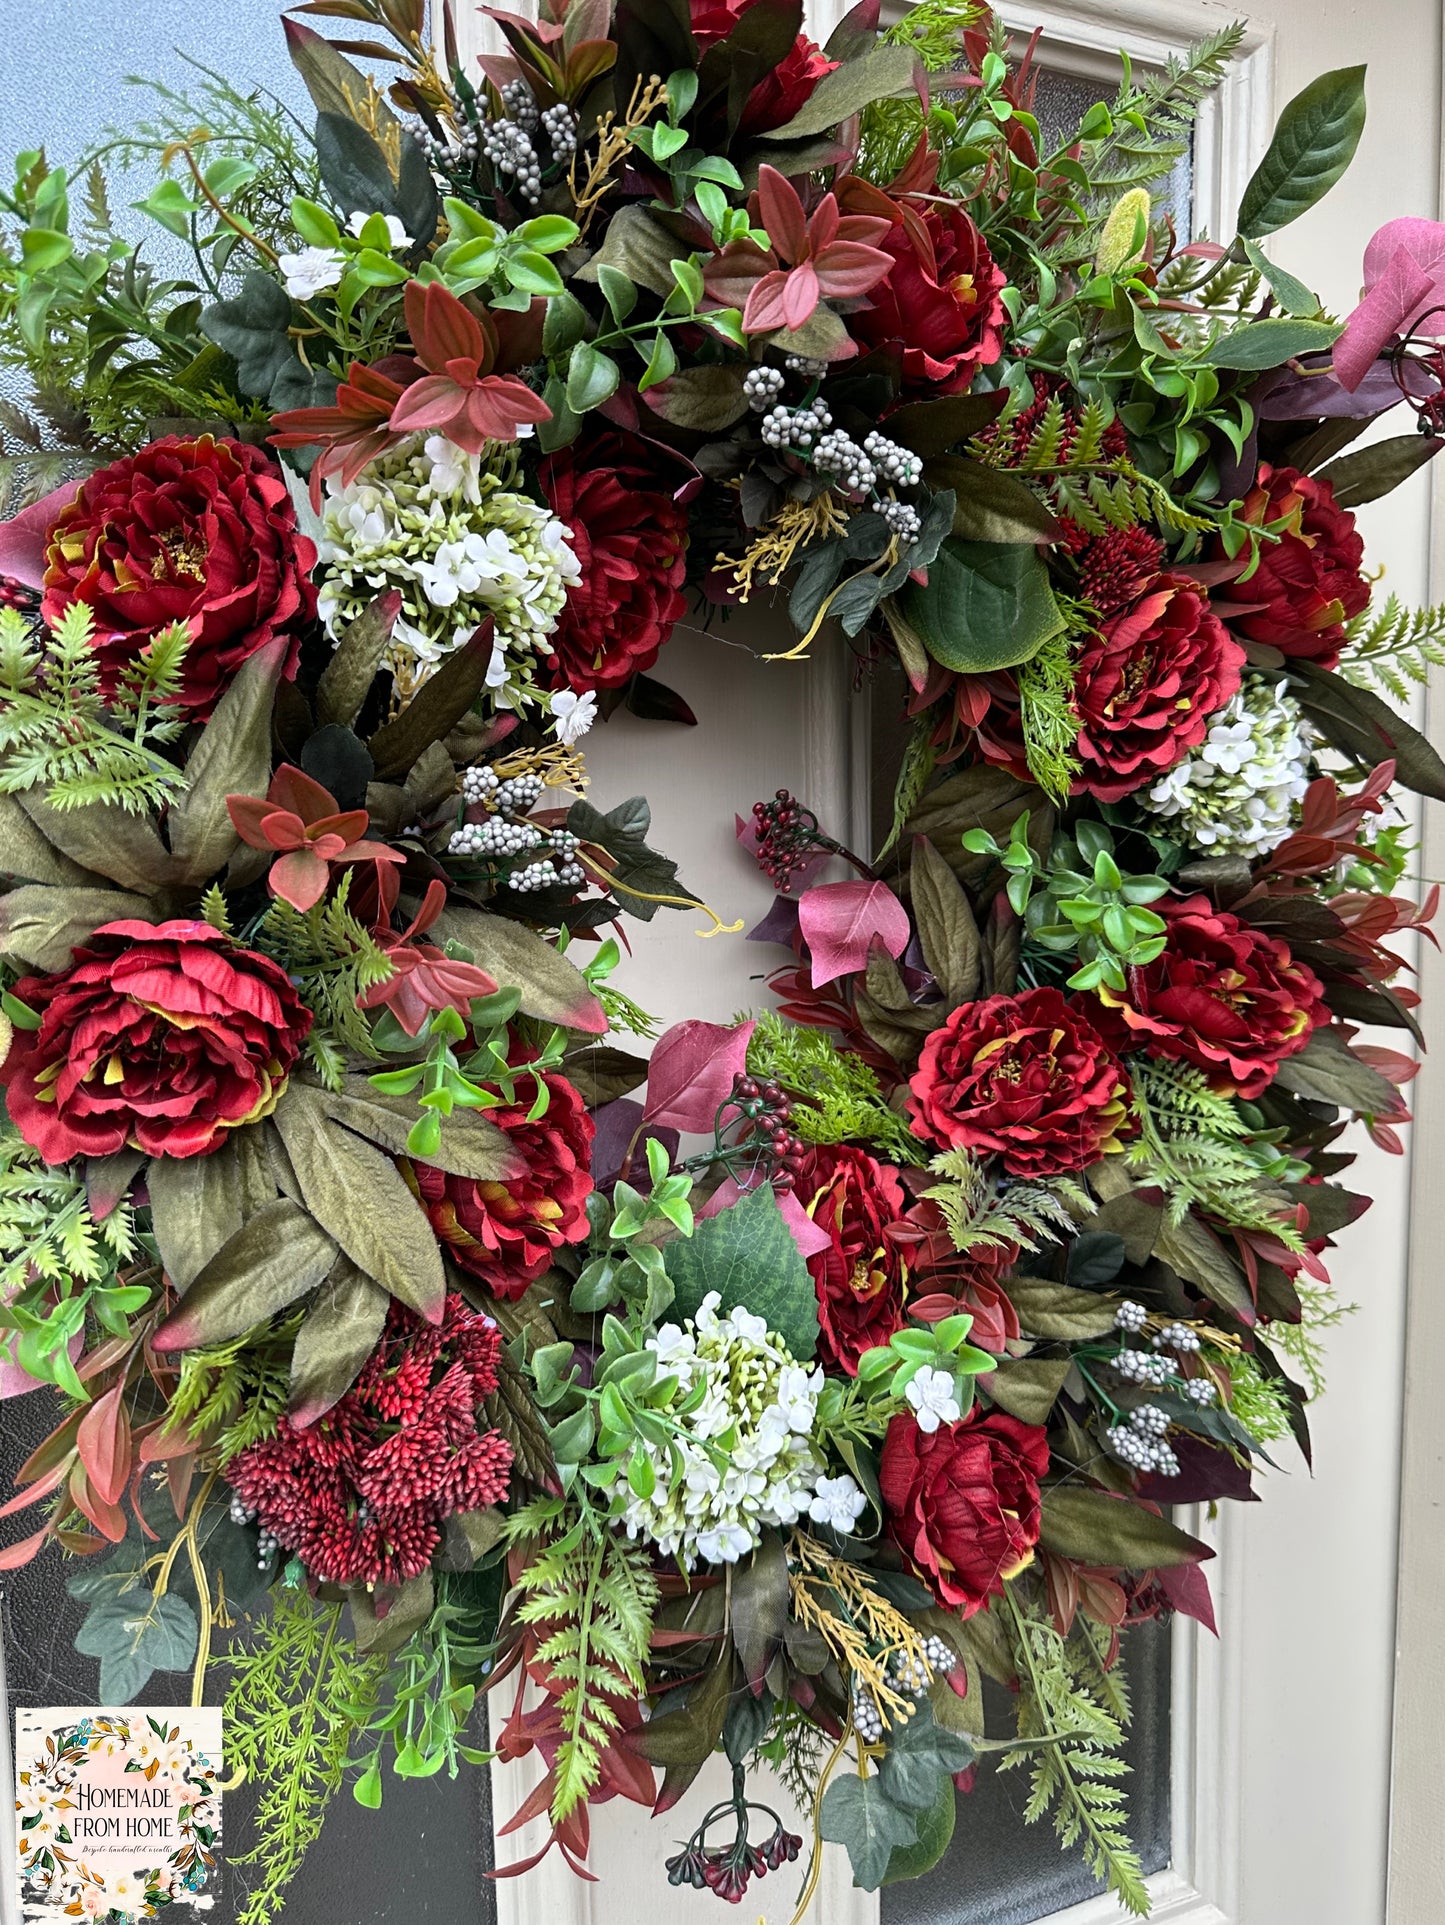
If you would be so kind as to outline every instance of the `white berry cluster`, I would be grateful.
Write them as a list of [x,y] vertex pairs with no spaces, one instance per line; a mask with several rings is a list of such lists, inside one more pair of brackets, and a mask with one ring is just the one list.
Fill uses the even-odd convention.
[[1168,1350],[1180,1355],[1194,1354],[1200,1350],[1201,1344],[1198,1333],[1182,1322],[1173,1322],[1160,1329],[1151,1339],[1155,1350]]
[[762,439],[771,448],[810,452],[815,442],[832,427],[831,412],[819,396],[807,407],[794,409],[782,403],[774,407],[763,417],[759,431]]
[[1309,784],[1312,732],[1297,702],[1264,676],[1248,675],[1232,700],[1216,715],[1202,744],[1137,800],[1176,826],[1187,843],[1208,853],[1253,856],[1272,851],[1293,831],[1300,803]]
[[1218,1394],[1216,1384],[1209,1377],[1199,1377],[1188,1380],[1183,1387],[1183,1394],[1191,1402],[1202,1407],[1212,1406],[1217,1400]]
[[[279,1540],[274,1532],[264,1527],[257,1531],[257,1569],[266,1570],[281,1549]],[[255,1523],[256,1513],[245,1505],[239,1494],[233,1493],[230,1501],[229,1512],[232,1523],[243,1528]]]
[[500,119],[483,123],[480,129],[480,150],[491,164],[497,176],[513,180],[519,198],[535,203],[541,195],[541,165],[529,131],[514,119]]
[[743,379],[743,393],[750,407],[754,412],[763,413],[771,409],[782,393],[785,383],[785,377],[781,370],[767,365],[759,365],[750,369]]
[[1174,1373],[1172,1358],[1158,1353],[1135,1350],[1125,1347],[1109,1360],[1121,1376],[1132,1382],[1160,1387],[1166,1384]]
[[854,1678],[851,1695],[853,1722],[859,1737],[865,1745],[876,1745],[882,1741],[885,1728],[883,1718],[871,1690],[860,1680]]
[[925,1695],[934,1678],[957,1669],[959,1660],[952,1647],[941,1638],[931,1635],[924,1642],[920,1654],[914,1658],[902,1651],[895,1653],[890,1668],[893,1681],[899,1689],[919,1698]]
[[449,853],[463,857],[482,858],[496,862],[504,862],[539,847],[543,840],[543,832],[527,822],[513,822],[501,817],[491,817],[479,823],[465,823],[452,834],[448,846]]
[[720,1294],[711,1292],[686,1324],[665,1323],[647,1344],[657,1355],[659,1371],[676,1378],[679,1402],[701,1385],[703,1393],[696,1407],[679,1416],[669,1445],[638,1440],[651,1459],[657,1482],[651,1498],[638,1498],[628,1481],[626,1459],[619,1460],[614,1493],[627,1499],[621,1518],[632,1538],[648,1540],[688,1570],[697,1562],[734,1563],[757,1546],[764,1526],[791,1526],[805,1515],[838,1531],[850,1531],[866,1507],[866,1497],[849,1476],[830,1477],[812,1434],[825,1373],[800,1366],[764,1319],[740,1307],[719,1317]]
[[1119,1304],[1115,1316],[1116,1327],[1129,1333],[1136,1334],[1143,1332],[1147,1326],[1149,1313],[1145,1306],[1127,1298]]
[[918,511],[910,504],[894,499],[886,499],[878,503],[878,510],[892,533],[904,546],[916,540],[921,531],[922,521]]
[[541,798],[545,786],[541,776],[529,772],[502,779],[490,765],[479,765],[462,772],[463,806],[487,811],[481,820],[464,822],[450,837],[447,851],[454,856],[483,859],[499,866],[547,845],[547,854],[507,875],[507,886],[523,894],[559,887],[579,888],[586,882],[585,871],[575,858],[580,838],[566,829],[542,830],[524,819]]
[[847,491],[862,495],[873,489],[877,479],[877,470],[862,447],[840,430],[832,430],[819,438],[812,451],[812,461],[816,470],[829,475]]
[[580,580],[580,567],[569,542],[570,531],[546,506],[505,485],[516,476],[515,457],[503,454],[491,470],[440,435],[411,438],[375,461],[349,486],[329,480],[319,551],[327,572],[319,596],[321,619],[334,639],[386,588],[400,589],[403,601],[387,660],[412,688],[490,616],[495,621],[493,655],[485,678],[494,701],[508,708],[542,698],[533,687],[532,662],[560,617],[570,587]]
[[575,115],[565,102],[559,101],[543,111],[540,117],[540,124],[551,145],[554,157],[560,160],[569,157],[576,149],[579,123]]
[[922,460],[919,456],[875,430],[866,436],[862,445],[864,451],[884,479],[897,485],[917,486],[922,478]]
[[827,372],[829,364],[826,360],[790,353],[785,358],[785,368],[807,380],[821,379]]
[[1116,1425],[1107,1431],[1107,1443],[1115,1455],[1128,1466],[1138,1471],[1168,1477],[1178,1475],[1180,1467],[1177,1456],[1166,1440],[1170,1419],[1167,1412],[1156,1406],[1144,1405],[1131,1412],[1128,1425]]

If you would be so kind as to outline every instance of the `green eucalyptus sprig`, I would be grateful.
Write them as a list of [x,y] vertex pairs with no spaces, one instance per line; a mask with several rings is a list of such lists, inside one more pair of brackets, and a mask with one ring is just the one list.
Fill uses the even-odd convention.
[[[510,1061],[513,1039],[511,1024],[520,1003],[520,991],[510,987],[473,1000],[466,1021],[451,1007],[433,1011],[416,1037],[409,1036],[389,1010],[383,1010],[371,1033],[376,1048],[391,1054],[425,1049],[420,1059],[396,1069],[374,1073],[370,1080],[386,1094],[418,1094],[417,1101],[425,1114],[410,1128],[406,1146],[412,1156],[434,1156],[441,1145],[441,1122],[458,1107],[480,1109],[517,1106],[519,1085],[530,1082],[534,1089],[526,1120],[534,1123],[546,1113],[551,1096],[543,1074],[560,1066],[566,1047],[564,1031],[552,1029],[537,1052],[520,1065]],[[471,1034],[475,1046],[464,1062],[455,1048]]]
[[1081,963],[1066,979],[1072,989],[1095,989],[1104,984],[1122,992],[1127,988],[1126,969],[1146,966],[1161,954],[1167,941],[1167,923],[1147,905],[1168,893],[1169,883],[1158,875],[1126,875],[1118,868],[1111,831],[1102,824],[1081,820],[1071,836],[1056,837],[1046,860],[1039,857],[1028,841],[1029,811],[1015,819],[1008,844],[1002,847],[988,830],[965,831],[961,842],[971,853],[996,857],[1007,873],[1005,893],[1016,914],[1023,916],[1028,937],[1049,953],[1078,953]]

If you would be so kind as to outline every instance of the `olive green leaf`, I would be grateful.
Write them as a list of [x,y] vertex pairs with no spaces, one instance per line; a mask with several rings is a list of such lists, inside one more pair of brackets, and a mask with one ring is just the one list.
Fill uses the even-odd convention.
[[242,1334],[313,1290],[329,1272],[336,1255],[336,1245],[313,1217],[287,1198],[278,1198],[249,1218],[199,1271],[179,1305],[159,1327],[152,1341],[156,1350],[164,1353],[224,1341]]
[[234,1141],[228,1140],[211,1155],[182,1158],[158,1157],[152,1159],[147,1178],[154,1233],[166,1276],[177,1291],[184,1293],[221,1248],[241,1229],[246,1217],[241,1164]]
[[742,384],[746,370],[741,366],[717,365],[684,369],[649,390],[647,396],[648,406],[674,426],[705,432],[717,432],[737,422],[749,410]]
[[367,744],[374,762],[376,779],[382,783],[402,779],[432,742],[441,740],[470,709],[483,689],[492,653],[492,621],[488,617],[464,644],[451,651],[402,711],[373,734]]
[[1072,1366],[1071,1358],[1057,1359],[1028,1359],[1001,1363],[983,1382],[988,1398],[1009,1414],[1027,1423],[1041,1425],[1046,1422]]
[[1280,1064],[1276,1080],[1295,1095],[1369,1115],[1388,1113],[1398,1106],[1399,1098],[1395,1086],[1375,1068],[1355,1054],[1339,1027],[1327,1025],[1315,1030],[1304,1050]]
[[334,725],[353,726],[382,662],[401,608],[401,591],[391,590],[376,597],[344,631],[317,684],[316,711],[318,726]]
[[475,962],[494,976],[501,986],[520,991],[522,1012],[541,1021],[600,1035],[607,1027],[605,1013],[578,968],[535,932],[511,920],[453,904],[445,910],[436,925],[437,941],[455,940],[471,951]]
[[1118,1298],[1033,1277],[1015,1276],[1006,1278],[1001,1285],[1016,1309],[1023,1332],[1031,1336],[1059,1340],[1076,1340],[1108,1334],[1114,1329]]
[[823,76],[797,114],[782,126],[769,130],[769,142],[795,141],[827,132],[874,102],[908,93],[913,88],[916,59],[911,48],[881,43]]
[[788,1617],[789,1585],[787,1558],[777,1532],[765,1530],[748,1564],[735,1566],[730,1587],[729,1620],[732,1637],[744,1674],[755,1697],[761,1694],[765,1673],[784,1632]]
[[429,1569],[406,1581],[391,1597],[385,1615],[379,1615],[376,1607],[383,1594],[369,1592],[359,1587],[347,1593],[352,1612],[355,1647],[362,1653],[389,1653],[400,1649],[431,1617],[435,1601],[432,1573]]
[[291,1364],[289,1399],[290,1418],[297,1427],[305,1428],[330,1410],[351,1386],[379,1340],[391,1302],[386,1291],[339,1253],[297,1333]]
[[113,804],[91,804],[80,810],[61,810],[50,805],[37,790],[23,793],[20,804],[36,828],[54,848],[84,868],[138,894],[149,895],[178,879],[178,866],[162,842],[153,819],[133,815]]
[[201,733],[186,765],[187,790],[167,814],[167,833],[180,880],[194,885],[205,881],[224,865],[240,842],[226,807],[227,795],[264,796],[271,772],[271,713],[288,646],[286,638],[278,638],[245,660],[216,706],[211,722]]
[[939,987],[949,1011],[977,996],[981,979],[981,948],[978,926],[967,897],[946,861],[926,837],[915,838],[910,875],[911,903],[925,960]]
[[412,1309],[433,1322],[440,1321],[447,1289],[440,1252],[426,1214],[389,1156],[340,1125],[329,1114],[322,1093],[299,1083],[290,1085],[271,1121],[285,1148],[307,1209],[358,1268]]
[[94,884],[94,876],[55,849],[27,815],[15,795],[0,792],[0,874],[40,884],[55,885]]
[[1248,1283],[1221,1240],[1191,1212],[1176,1225],[1163,1218],[1155,1244],[1155,1254],[1178,1274],[1204,1292],[1214,1303],[1249,1322],[1254,1321],[1254,1302]]
[[1387,439],[1338,458],[1319,470],[1319,478],[1332,484],[1336,506],[1353,509],[1386,495],[1437,454],[1442,446],[1441,439],[1416,432]]
[[[414,1096],[382,1093],[362,1074],[345,1075],[341,1092],[316,1089],[315,1095],[328,1114],[345,1127],[394,1155],[407,1155],[407,1134],[423,1114]],[[521,1174],[525,1162],[506,1135],[479,1110],[458,1106],[444,1122],[440,1146],[435,1155],[417,1160],[474,1181],[503,1181]]]
[[0,954],[44,972],[61,970],[71,963],[73,949],[85,943],[97,928],[122,918],[150,918],[155,905],[146,898],[100,887],[51,886],[24,884],[0,898]]
[[924,477],[926,484],[934,490],[950,490],[956,495],[952,535],[971,541],[993,543],[1033,543],[1056,540],[1061,532],[1059,523],[1037,494],[1016,476],[963,455],[948,454],[927,462]]
[[1042,1494],[1040,1541],[1046,1549],[1086,1565],[1117,1566],[1138,1570],[1201,1562],[1212,1555],[1208,1547],[1167,1521],[1129,1500],[1083,1486],[1061,1485],[1046,1488]]
[[1431,743],[1375,694],[1311,663],[1295,660],[1288,665],[1295,693],[1307,716],[1335,746],[1370,768],[1393,756],[1400,781],[1415,791],[1437,800],[1445,800],[1445,763]]
[[594,1109],[631,1093],[646,1081],[649,1069],[648,1060],[611,1046],[595,1043],[585,1043],[568,1052],[562,1063],[562,1071],[579,1091],[588,1107]]

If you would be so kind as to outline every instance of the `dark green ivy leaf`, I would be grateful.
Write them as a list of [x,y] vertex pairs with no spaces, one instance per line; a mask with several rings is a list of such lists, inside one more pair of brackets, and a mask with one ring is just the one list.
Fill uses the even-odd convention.
[[916,1844],[920,1832],[916,1813],[891,1802],[877,1777],[861,1778],[851,1773],[834,1779],[822,1801],[819,1826],[824,1839],[843,1845],[848,1853],[856,1885],[867,1891],[877,1890],[885,1880],[896,1848]]
[[926,1699],[922,1701],[909,1721],[895,1726],[889,1733],[879,1772],[880,1785],[892,1803],[917,1811],[928,1810],[936,1800],[940,1778],[947,1781],[954,1772],[965,1769],[973,1762],[974,1750],[964,1737],[944,1730],[935,1721]]
[[763,1184],[714,1216],[698,1221],[691,1239],[679,1239],[666,1247],[667,1270],[675,1289],[674,1314],[680,1318],[693,1317],[708,1291],[720,1292],[720,1315],[740,1306],[763,1318],[800,1362],[813,1358],[818,1336],[817,1299],[811,1276],[769,1186]]
[[1032,547],[1023,543],[967,542],[952,538],[945,540],[929,570],[927,585],[909,584],[898,597],[902,613],[937,663],[960,672],[977,673],[1022,664],[1063,627],[1064,619],[1055,600],[1044,563]]
[[569,811],[567,828],[583,841],[603,849],[615,862],[609,876],[621,907],[641,921],[650,921],[662,905],[649,898],[666,895],[690,904],[699,900],[677,881],[677,864],[648,846],[645,837],[651,826],[650,810],[644,798],[634,796],[604,815],[583,799],[574,803]]

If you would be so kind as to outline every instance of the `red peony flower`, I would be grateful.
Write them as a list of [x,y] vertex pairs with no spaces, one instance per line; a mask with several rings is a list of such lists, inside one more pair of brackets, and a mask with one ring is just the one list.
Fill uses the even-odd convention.
[[243,1506],[284,1551],[296,1554],[314,1580],[345,1585],[401,1584],[430,1566],[447,1516],[487,1508],[506,1496],[512,1461],[511,1445],[481,1422],[482,1401],[496,1386],[500,1334],[494,1321],[450,1292],[442,1325],[434,1326],[393,1302],[381,1340],[352,1388],[327,1412],[307,1426],[283,1416],[274,1435],[239,1452],[224,1473]]
[[1045,1430],[996,1411],[985,1415],[976,1407],[962,1421],[924,1433],[911,1413],[899,1414],[890,1424],[880,1460],[880,1483],[890,1535],[944,1607],[970,1617],[1031,1561],[1040,1526],[1039,1480],[1048,1469],[1049,1453]]
[[285,674],[294,677],[299,656],[298,630],[316,614],[316,592],[309,575],[318,560],[314,543],[300,534],[286,482],[267,454],[252,446],[206,435],[192,441],[170,436],[90,476],[50,531],[42,614],[52,626],[73,603],[83,601],[94,609],[96,654],[106,695],[114,692],[122,672],[162,628],[187,620],[192,632],[179,699],[194,721],[206,721],[239,665],[279,634],[293,637]]
[[1083,765],[1073,789],[1107,802],[1120,800],[1177,765],[1206,735],[1211,717],[1239,688],[1245,652],[1211,611],[1206,594],[1185,576],[1159,575],[1148,592],[1085,639],[1075,665],[1073,699],[1080,725],[1076,748]]
[[21,979],[15,995],[42,1014],[39,1030],[20,1032],[0,1071],[12,1123],[50,1164],[82,1156],[106,1156],[130,1145],[149,1154],[181,1158],[207,1154],[221,1146],[228,1131],[272,1112],[313,1020],[280,964],[239,946],[206,922],[178,920],[157,924],[121,920],[98,929],[65,973]]
[[[786,124],[806,103],[821,77],[838,66],[808,37],[800,33],[782,60],[752,88],[745,101],[737,131],[739,138],[756,137]],[[692,34],[700,52],[729,37],[757,0],[691,0]]]
[[529,1123],[524,1106],[501,1107],[486,1113],[509,1136],[525,1163],[525,1175],[509,1181],[473,1181],[418,1163],[412,1167],[415,1186],[436,1234],[461,1266],[484,1281],[495,1296],[514,1301],[549,1266],[553,1251],[587,1233],[586,1199],[593,1188],[588,1161],[595,1128],[578,1091],[565,1077],[549,1073],[543,1077],[551,1098],[542,1118]]
[[905,1265],[902,1248],[890,1240],[890,1228],[902,1214],[907,1200],[896,1172],[860,1149],[842,1145],[813,1148],[797,1172],[794,1191],[806,1212],[829,1236],[831,1245],[806,1260],[818,1297],[820,1330],[819,1359],[827,1366],[855,1377],[859,1358],[868,1348],[885,1345],[902,1325]]
[[1100,1021],[1120,1050],[1143,1049],[1152,1055],[1190,1062],[1208,1072],[1218,1084],[1252,1100],[1272,1082],[1280,1061],[1304,1049],[1314,1029],[1329,1020],[1321,983],[1307,966],[1294,961],[1286,944],[1218,908],[1203,894],[1180,900],[1162,900],[1152,906],[1169,924],[1166,948],[1152,964],[1130,971],[1127,995],[1103,986],[1097,993],[1104,1010]]
[[581,574],[546,645],[553,653],[552,685],[582,691],[623,685],[634,672],[650,668],[684,611],[688,515],[638,453],[638,438],[602,431],[546,457],[538,467],[541,491],[556,515],[568,526]]
[[868,348],[895,347],[901,350],[904,384],[949,394],[967,389],[976,371],[999,360],[1006,317],[1002,297],[1007,277],[994,261],[981,233],[962,207],[953,202],[911,201],[900,206],[900,217],[876,243],[893,263],[884,278],[869,291],[867,305],[849,317],[849,331]]
[[1278,648],[1286,657],[1309,660],[1328,670],[1337,663],[1346,621],[1367,607],[1370,589],[1362,573],[1363,547],[1353,513],[1336,506],[1331,482],[1265,463],[1260,465],[1254,486],[1246,497],[1239,518],[1258,527],[1285,523],[1280,539],[1261,543],[1259,566],[1249,579],[1226,585],[1218,591],[1223,598],[1250,606],[1235,619],[1235,626],[1251,640]]
[[921,1134],[943,1145],[1001,1157],[1006,1169],[1017,1175],[1040,1177],[1083,1169],[1111,1150],[1127,1116],[1128,1083],[1120,1064],[1091,1022],[1053,987],[1046,987],[961,1005],[927,1038],[911,1086],[910,1120]]

